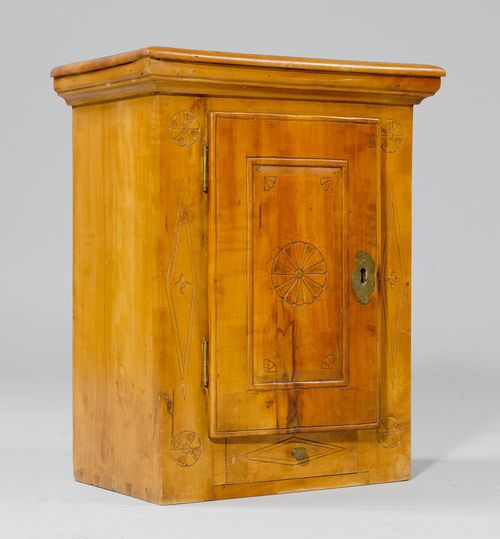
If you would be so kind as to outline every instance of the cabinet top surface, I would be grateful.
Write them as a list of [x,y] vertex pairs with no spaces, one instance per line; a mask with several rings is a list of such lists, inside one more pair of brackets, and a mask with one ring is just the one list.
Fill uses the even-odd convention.
[[221,65],[287,69],[313,71],[386,75],[424,77],[442,77],[446,74],[443,68],[433,65],[339,60],[249,54],[193,50],[152,46],[146,48],[114,55],[72,63],[56,67],[51,72],[51,76],[55,78],[70,75],[76,75],[126,64],[146,58],[157,60]]

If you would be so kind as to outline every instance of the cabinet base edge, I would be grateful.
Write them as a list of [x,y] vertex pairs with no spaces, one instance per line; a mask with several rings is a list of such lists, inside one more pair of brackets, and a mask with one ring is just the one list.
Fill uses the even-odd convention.
[[125,491],[114,485],[103,484],[102,482],[88,481],[82,478],[74,478],[78,482],[94,486],[159,505],[169,505],[217,500],[229,499],[301,492],[375,484],[404,481],[409,480],[410,476],[390,478],[371,478],[368,471],[327,476],[249,483],[218,485],[212,487],[212,498],[191,498],[184,499],[180,497],[176,499],[168,496],[162,500],[147,488],[143,493],[129,487]]

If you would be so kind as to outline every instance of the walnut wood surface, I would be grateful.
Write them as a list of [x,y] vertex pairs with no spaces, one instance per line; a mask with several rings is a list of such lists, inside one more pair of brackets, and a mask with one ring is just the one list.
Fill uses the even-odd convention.
[[[197,95],[173,95],[177,92],[125,99],[92,96],[105,102],[73,107],[74,189],[74,344],[73,348],[74,420],[74,463],[75,479],[161,504],[236,497],[402,480],[410,478],[411,191],[412,106],[401,106],[401,95],[384,94],[388,104],[357,102],[358,92],[352,102],[328,102],[325,93],[312,100],[268,98],[254,88],[252,98],[207,94],[202,84]],[[336,417],[334,407],[322,410],[343,389],[344,366],[333,358],[325,358],[325,369],[313,362],[307,331],[294,343],[285,337],[294,319],[322,335],[317,348],[323,354],[342,324],[352,324],[347,371],[351,383],[368,357],[376,357],[378,370],[359,375],[377,383],[377,415],[369,413],[372,400],[362,399],[357,409],[338,398],[338,413],[375,416],[374,424],[337,431],[343,417]],[[318,247],[329,268],[335,266],[330,282],[314,302],[322,316],[306,315],[311,296],[301,294],[288,298],[301,306],[287,306],[287,299],[277,296],[268,272],[285,238],[304,240]],[[148,51],[98,63],[55,72],[62,84],[72,87],[71,77],[89,77],[104,89],[110,70],[135,70],[140,62],[169,62],[177,52]],[[373,251],[379,277],[371,305],[357,304],[350,291],[352,253],[358,249]],[[231,338],[237,348],[250,336],[258,343],[254,359],[272,349],[285,360],[274,362],[275,373],[256,360],[255,388],[244,386],[238,354],[219,356],[219,345]],[[246,326],[239,314],[248,285],[232,287],[224,280],[248,274],[239,257],[249,254],[239,237],[248,226],[248,214],[253,225],[252,292],[259,301],[254,325]],[[232,438],[210,427],[220,388],[224,393],[220,411],[242,431]],[[350,200],[353,220],[341,251],[339,228],[346,214],[341,198]],[[215,242],[214,201],[223,192],[218,220],[222,218],[227,242]],[[202,342],[210,336],[210,365],[208,389],[203,386]],[[252,212],[243,211],[248,177],[263,188],[253,198]],[[321,432],[305,404],[313,405],[333,427]],[[259,384],[276,383],[276,372],[288,374],[284,389],[262,390]],[[208,143],[209,193],[203,192],[204,148]],[[228,302],[220,320],[213,308],[215,291]],[[268,417],[274,417],[275,429],[256,436],[249,427],[258,423],[268,430]],[[218,144],[214,144],[214,117],[227,121]],[[227,67],[228,56],[215,56],[212,68]],[[295,349],[297,366],[292,374],[286,355]],[[226,258],[223,268],[213,266],[214,253]],[[237,120],[246,115],[254,127],[243,129]],[[123,78],[123,97],[135,83]],[[208,81],[212,52],[204,58]],[[259,207],[261,222],[269,223],[269,230],[259,232]],[[439,80],[439,71],[418,78]],[[348,299],[341,312],[340,288]],[[222,336],[211,330],[223,321]],[[266,68],[279,59],[263,58]],[[324,118],[340,119],[329,128]],[[214,154],[216,145],[222,153],[219,162]],[[191,59],[180,53],[178,64]],[[266,408],[270,394],[277,400]],[[347,305],[352,320],[344,320]],[[223,387],[216,387],[219,370]],[[288,64],[280,71],[292,74]],[[309,383],[325,385],[311,390]]]

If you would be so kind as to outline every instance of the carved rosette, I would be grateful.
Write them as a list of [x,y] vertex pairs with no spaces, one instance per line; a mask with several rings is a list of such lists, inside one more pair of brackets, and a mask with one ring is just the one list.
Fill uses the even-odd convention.
[[381,125],[382,130],[381,134],[382,146],[382,150],[388,153],[393,153],[398,151],[402,145],[404,138],[404,134],[402,126],[397,121],[392,119],[388,119],[383,121]]
[[287,303],[294,306],[300,306],[313,303],[319,298],[326,284],[327,272],[325,259],[317,247],[304,241],[294,241],[284,246],[274,258],[271,274],[273,286],[280,298]]
[[393,448],[399,445],[402,438],[403,430],[403,426],[400,420],[395,416],[386,416],[381,421],[381,425],[377,432],[377,440],[380,445],[385,448]]
[[169,129],[173,141],[180,146],[185,147],[191,146],[199,139],[200,133],[200,125],[197,116],[190,111],[180,111],[173,116],[170,122]]
[[173,459],[179,466],[186,467],[191,466],[197,462],[201,454],[201,441],[198,435],[192,431],[186,430],[178,433],[173,439],[171,449],[171,455]]

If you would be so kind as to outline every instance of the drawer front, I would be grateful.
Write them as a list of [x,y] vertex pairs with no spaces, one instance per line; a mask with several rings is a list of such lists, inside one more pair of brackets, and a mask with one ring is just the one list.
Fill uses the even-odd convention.
[[258,437],[251,437],[243,441],[230,440],[226,442],[225,484],[249,483],[322,476],[354,473],[358,473],[358,453],[357,432],[353,431],[336,433],[317,433],[305,436],[296,435],[292,436]]
[[380,160],[378,120],[371,119],[252,114],[212,113],[210,117],[209,148],[210,185],[209,196],[209,291],[211,436],[216,437],[277,434],[372,427],[378,423],[378,364],[379,302],[375,284],[380,236],[379,201]]

